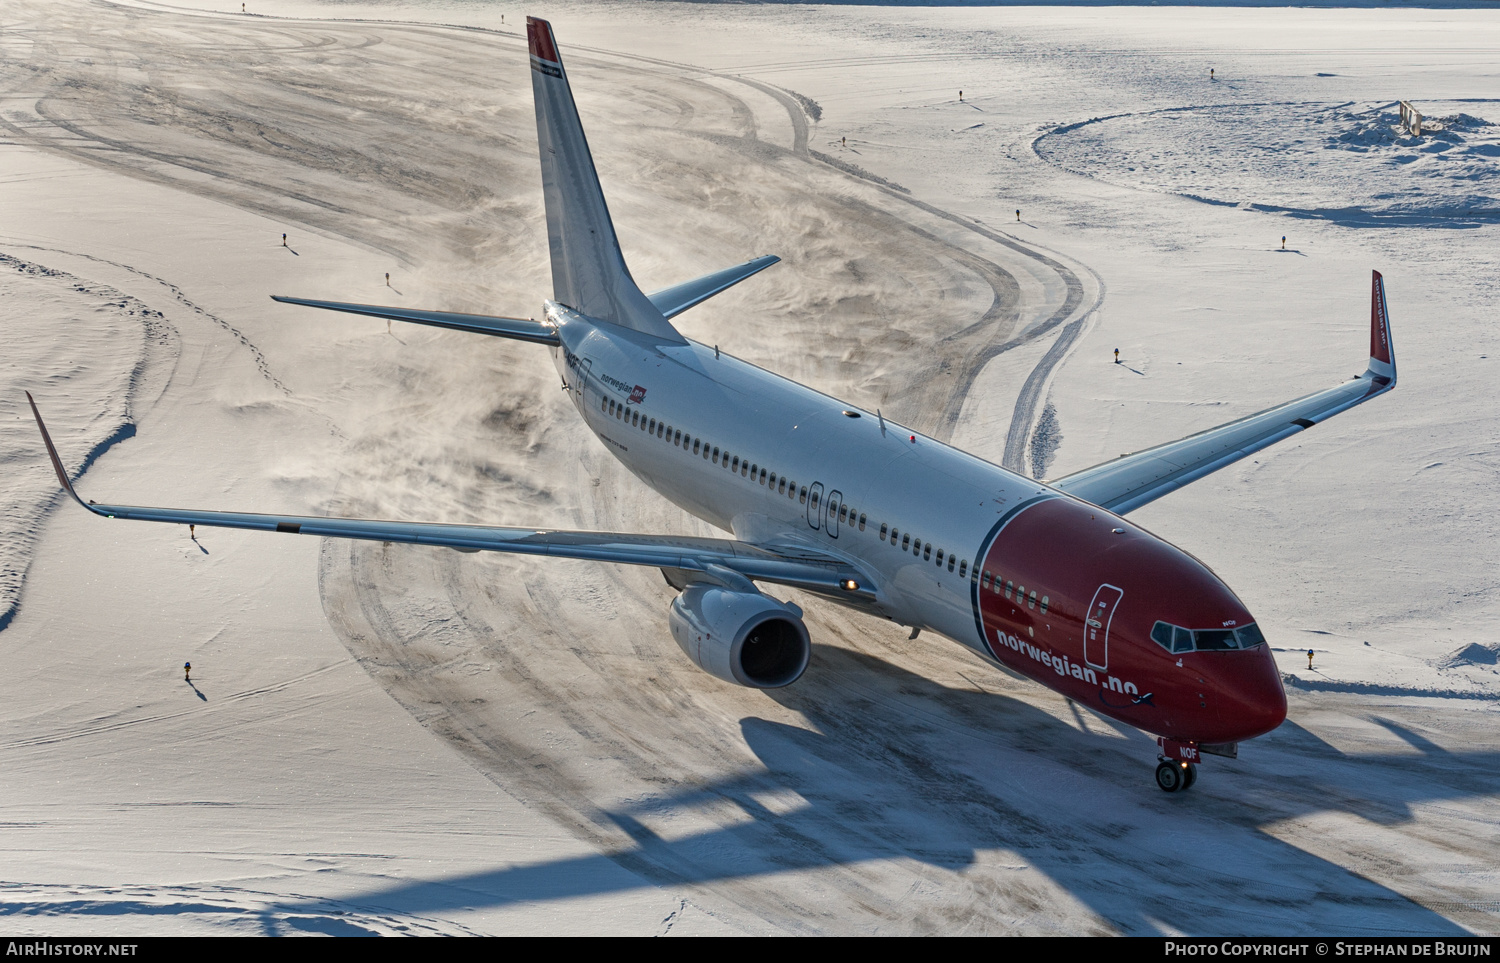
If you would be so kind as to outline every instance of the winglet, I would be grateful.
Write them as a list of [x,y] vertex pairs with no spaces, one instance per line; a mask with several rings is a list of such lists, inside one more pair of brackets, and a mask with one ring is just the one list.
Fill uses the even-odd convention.
[[77,493],[70,480],[40,414],[34,399],[28,391],[26,394],[49,455],[51,462],[61,486],[73,499],[86,508],[90,507]]
[[1371,342],[1369,372],[1378,379],[1385,379],[1392,387],[1396,381],[1396,371],[1388,311],[1382,276],[1378,271],[1372,271]]

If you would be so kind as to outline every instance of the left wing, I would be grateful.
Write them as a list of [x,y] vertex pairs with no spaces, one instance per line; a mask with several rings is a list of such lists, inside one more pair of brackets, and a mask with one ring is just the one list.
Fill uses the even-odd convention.
[[1388,391],[1396,385],[1396,371],[1382,275],[1372,271],[1371,350],[1366,371],[1343,384],[1182,439],[1127,455],[1050,482],[1051,486],[1119,514],[1125,514],[1243,458]]
[[307,516],[279,515],[99,504],[84,501],[74,489],[31,395],[26,393],[59,481],[68,494],[87,510],[104,517],[441,546],[467,552],[490,551],[581,559],[672,569],[694,574],[692,580],[706,580],[739,590],[745,578],[799,588],[855,602],[872,603],[878,600],[872,579],[842,557],[794,546],[757,545],[739,540],[578,531],[567,531]]

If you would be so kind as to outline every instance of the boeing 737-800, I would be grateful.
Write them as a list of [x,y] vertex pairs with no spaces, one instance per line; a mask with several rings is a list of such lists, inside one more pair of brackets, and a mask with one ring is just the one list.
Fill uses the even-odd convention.
[[133,507],[85,502],[76,493],[32,402],[59,481],[83,507],[100,516],[574,558],[660,568],[679,593],[669,609],[670,632],[689,659],[714,676],[742,686],[772,688],[794,684],[808,666],[812,645],[799,607],[761,592],[756,583],[796,588],[913,628],[933,630],[1096,711],[1159,737],[1158,785],[1169,793],[1192,785],[1202,752],[1234,755],[1238,743],[1275,729],[1286,718],[1286,697],[1270,648],[1245,605],[1203,562],[1124,519],[1123,514],[1395,387],[1396,376],[1382,278],[1373,276],[1370,357],[1364,374],[1342,384],[1207,431],[1110,461],[1045,485],[681,336],[669,319],[776,262],[767,256],[648,296],[636,285],[624,261],[549,23],[528,19],[528,35],[554,290],[541,321],[284,298],[286,302],[526,341],[546,346],[583,421],[610,453],[659,494],[734,537],[704,538]]

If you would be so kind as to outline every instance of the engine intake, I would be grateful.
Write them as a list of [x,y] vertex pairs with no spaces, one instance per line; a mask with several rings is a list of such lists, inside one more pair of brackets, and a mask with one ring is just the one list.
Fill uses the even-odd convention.
[[672,604],[669,622],[674,639],[696,665],[722,680],[749,687],[766,689],[787,686],[800,678],[810,660],[811,643],[799,609],[758,592],[735,591],[703,582],[689,585]]

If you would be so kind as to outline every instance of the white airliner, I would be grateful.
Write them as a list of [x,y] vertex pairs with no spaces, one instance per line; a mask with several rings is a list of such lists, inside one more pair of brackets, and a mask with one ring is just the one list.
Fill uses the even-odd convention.
[[658,567],[679,592],[668,617],[672,635],[691,661],[726,682],[763,689],[791,685],[804,673],[812,650],[800,608],[759,591],[757,583],[793,587],[913,628],[934,630],[1107,716],[1159,736],[1158,785],[1169,793],[1192,785],[1201,753],[1233,755],[1239,742],[1272,730],[1286,718],[1286,697],[1271,652],[1245,605],[1204,563],[1120,516],[1394,387],[1396,375],[1381,275],[1373,276],[1370,358],[1366,372],[1348,382],[1181,440],[1130,454],[1044,485],[679,335],[669,319],[776,262],[767,256],[647,296],[637,287],[623,259],[549,23],[527,20],[554,292],[541,321],[284,298],[280,301],[504,337],[547,346],[585,424],[617,459],[664,497],[734,536],[722,539],[151,508],[85,503],[76,493],[32,402],[59,481],[81,505],[104,517],[411,543]]

